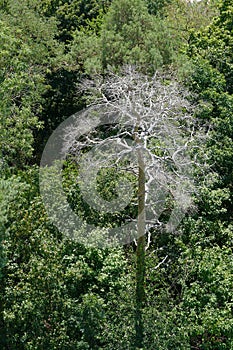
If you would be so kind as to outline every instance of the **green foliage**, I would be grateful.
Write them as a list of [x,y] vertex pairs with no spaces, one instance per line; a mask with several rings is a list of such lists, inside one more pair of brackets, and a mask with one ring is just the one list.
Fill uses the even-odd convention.
[[173,0],[166,6],[164,10],[167,22],[167,25],[172,29],[173,35],[177,38],[180,45],[188,44],[191,31],[195,32],[201,29],[206,27],[210,23],[212,19],[218,12],[213,0],[208,2],[204,1],[193,1],[177,0]]
[[[38,189],[38,167],[25,167],[28,162],[34,164],[33,149],[38,161],[45,143],[53,129],[63,120],[84,106],[86,101],[81,94],[77,95],[77,83],[85,74],[104,73],[109,69],[120,70],[122,65],[130,63],[152,74],[157,68],[170,69],[182,64],[178,53],[187,45],[189,73],[186,83],[195,94],[194,100],[199,106],[196,112],[207,128],[211,124],[209,141],[203,151],[213,171],[196,175],[198,190],[195,196],[196,210],[188,216],[174,236],[162,230],[151,228],[151,244],[146,253],[146,280],[145,287],[147,298],[142,314],[144,336],[143,348],[149,350],[180,349],[227,350],[233,348],[232,292],[233,288],[232,235],[233,114],[233,54],[232,26],[233,6],[231,0],[205,2],[124,0],[74,0],[29,0],[25,1],[1,0],[0,5],[0,174],[0,348],[4,350],[36,350],[135,349],[135,262],[134,244],[123,248],[99,249],[94,247],[95,236],[89,247],[65,237],[49,221]],[[87,221],[103,227],[119,226],[127,217],[135,217],[135,210],[129,206],[123,212],[110,215],[97,212],[82,199],[76,182],[78,169],[71,160],[63,167],[63,186],[70,204]],[[116,197],[117,182],[127,175],[106,169],[99,173],[96,188],[106,201]],[[95,233],[104,239],[104,229],[100,228]],[[134,177],[128,177],[134,183]]]
[[[20,161],[24,161],[26,156],[32,155],[32,144],[33,140],[32,133],[32,129],[40,126],[36,115],[36,111],[33,107],[38,101],[43,90],[43,79],[40,73],[29,75],[27,71],[31,69],[29,60],[32,54],[29,47],[20,37],[22,32],[18,29],[16,38],[13,31],[7,26],[5,22],[1,21],[1,50],[0,48],[1,82],[0,94],[1,98],[0,107],[1,112],[0,123],[0,141],[2,153],[1,158],[7,162],[13,159]],[[8,65],[3,60],[7,59]]]
[[102,30],[103,34],[103,67],[113,66],[118,67],[125,64],[133,64],[141,67],[150,65],[151,71],[155,71],[158,67],[171,62],[172,42],[168,32],[163,24],[162,20],[157,19],[149,14],[144,2],[140,0],[136,1],[126,0],[120,0],[112,3],[107,15]]
[[[5,332],[1,345],[3,349],[40,349],[44,348],[53,349],[63,348],[68,349],[99,349],[105,341],[100,335],[105,325],[105,316],[108,312],[107,304],[108,296],[116,294],[124,287],[125,283],[123,276],[126,264],[121,249],[107,249],[87,248],[77,242],[63,238],[49,222],[42,201],[38,194],[38,170],[35,168],[21,173],[21,179],[14,178],[15,184],[9,197],[8,213],[5,227],[8,233],[8,239],[5,246],[7,260],[4,270],[3,282],[4,290],[1,290],[2,310]],[[9,199],[14,195],[14,201]],[[12,186],[13,180],[9,180]]]
[[157,15],[164,15],[165,10],[167,5],[172,1],[170,0],[146,0],[147,8],[148,6],[148,11],[150,14]]
[[[190,39],[189,52],[194,64],[193,73],[189,82],[191,87],[198,95],[199,100],[204,101],[203,106],[199,113],[205,122],[213,125],[212,137],[209,143],[207,151],[209,156],[210,163],[214,164],[213,168],[219,175],[218,187],[225,188],[231,193],[233,165],[232,161],[233,155],[232,151],[233,147],[233,136],[232,132],[233,120],[233,103],[232,68],[233,58],[232,35],[230,25],[232,22],[233,8],[228,1],[222,1],[219,6],[220,15],[214,19],[211,25],[201,32],[192,35]],[[231,217],[230,210],[230,205],[227,205],[228,217],[228,221]],[[232,195],[230,201],[232,204]]]
[[197,60],[202,57],[209,63],[213,70],[217,71],[224,76],[226,85],[224,90],[231,94],[232,94],[233,90],[232,81],[232,38],[230,32],[227,30],[223,31],[223,30],[216,20],[204,33],[191,36],[190,51],[190,55]]
[[[67,199],[72,209],[85,222],[89,224],[106,228],[111,228],[120,226],[123,223],[130,217],[136,217],[135,209],[135,205],[131,203],[124,210],[117,212],[106,212],[106,208],[102,210],[98,198],[103,199],[110,202],[118,197],[119,184],[123,181],[128,181],[134,188],[134,202],[136,195],[136,186],[135,184],[136,180],[134,175],[130,174],[126,171],[122,171],[118,167],[113,165],[113,168],[102,169],[93,183],[88,184],[89,187],[84,190],[90,193],[96,193],[96,203],[97,209],[88,203],[83,199],[81,190],[80,189],[80,183],[83,181],[78,177],[79,171],[75,161],[70,160],[65,163],[63,171],[63,185],[65,192],[67,195]],[[122,201],[127,201],[126,194],[122,193]]]
[[190,345],[197,346],[201,349],[230,349],[232,346],[232,323],[233,321],[231,312],[232,288],[232,258],[231,249],[224,247],[213,246],[206,248],[197,245],[184,252],[186,264],[186,280],[182,292],[182,302],[180,306],[180,311],[187,326],[187,331],[190,335]]
[[6,226],[8,222],[9,218],[9,210],[12,206],[16,197],[19,196],[21,191],[22,187],[19,180],[15,177],[13,177],[9,179],[7,179],[3,177],[0,181],[0,279],[2,276],[2,269],[4,266],[6,261],[6,257],[4,249],[4,246],[8,237],[8,234],[6,230]]
[[98,23],[103,15],[107,10],[112,0],[78,0],[72,1],[64,0],[60,1],[54,0],[43,0],[38,3],[39,8],[46,17],[55,17],[58,22],[58,36],[59,40],[66,42],[72,39],[72,35],[74,31],[83,27],[87,27],[96,23],[95,27],[97,31],[99,26]]
[[113,1],[107,13],[104,17],[102,26],[99,34],[92,33],[84,31],[77,31],[74,35],[74,40],[71,49],[71,59],[73,63],[76,58],[77,65],[89,73],[94,72],[103,72],[108,68],[115,69],[119,69],[122,65],[129,64],[135,65],[146,71],[153,73],[157,68],[171,63],[173,58],[173,40],[163,20],[154,16],[149,14],[146,4],[143,0],[131,1],[133,0],[118,0]]
[[[197,64],[195,84],[199,91],[199,97],[205,101],[203,109],[199,112],[204,122],[213,123],[213,130],[206,152],[215,174],[209,174],[215,181],[206,180],[206,186],[202,182],[198,200],[198,213],[188,225],[188,233],[185,240],[189,241],[190,247],[187,251],[188,259],[185,264],[187,273],[180,311],[184,314],[185,323],[189,324],[190,344],[201,349],[232,349],[232,328],[227,328],[232,322],[230,307],[232,284],[230,276],[232,275],[231,253],[232,235],[232,148],[232,120],[231,116],[232,96],[224,91],[225,80],[223,75],[205,61],[205,65],[201,65],[199,60]],[[212,83],[216,79],[216,84]]]
[[2,13],[0,36],[0,66],[1,70],[0,79],[0,131],[1,158],[5,162],[12,165],[22,165],[32,156],[33,146],[33,132],[43,126],[39,120],[39,115],[42,109],[42,96],[47,88],[45,80],[45,75],[53,64],[55,53],[58,49],[53,36],[56,28],[54,23],[42,19],[34,11],[23,3],[9,1],[7,11]]

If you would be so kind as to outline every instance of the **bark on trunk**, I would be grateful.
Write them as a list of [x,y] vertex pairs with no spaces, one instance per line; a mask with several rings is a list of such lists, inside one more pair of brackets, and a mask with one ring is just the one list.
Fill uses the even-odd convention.
[[144,287],[145,279],[145,222],[146,218],[145,211],[145,166],[142,152],[139,148],[138,153],[138,164],[139,168],[138,185],[138,214],[137,231],[138,237],[137,241],[136,258],[136,315],[135,320],[136,342],[136,347],[141,348],[143,347],[143,342],[144,332],[142,315],[144,300],[145,302],[145,285]]

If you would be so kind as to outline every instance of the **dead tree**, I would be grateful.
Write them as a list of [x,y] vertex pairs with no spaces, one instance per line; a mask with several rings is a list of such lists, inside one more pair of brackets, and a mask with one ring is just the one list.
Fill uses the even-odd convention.
[[[90,99],[90,113],[95,118],[103,119],[102,126],[106,124],[106,132],[93,130],[71,144],[69,140],[73,140],[75,131],[70,130],[67,144],[70,152],[81,155],[84,150],[98,146],[99,152],[95,151],[95,156],[85,151],[85,160],[83,178],[84,182],[83,193],[88,179],[93,177],[93,170],[98,162],[98,168],[111,166],[133,173],[137,178],[138,187],[137,202],[138,213],[137,219],[131,218],[136,224],[135,240],[136,246],[136,317],[135,321],[136,337],[136,347],[141,348],[143,344],[143,331],[142,312],[145,299],[145,251],[150,243],[150,228],[164,225],[165,229],[172,231],[176,229],[190,203],[190,193],[193,189],[192,176],[192,166],[198,162],[195,156],[195,148],[199,147],[202,140],[197,126],[197,122],[193,116],[193,108],[189,102],[189,93],[174,80],[157,74],[153,77],[148,77],[137,72],[133,69],[127,69],[119,76],[110,74],[104,82],[100,79],[84,82],[82,87]],[[167,195],[173,202],[170,217],[166,223],[159,221],[166,202]],[[93,193],[89,189],[89,198],[86,192],[86,199],[94,205],[92,198]],[[113,206],[110,201],[108,205],[111,212]],[[121,192],[123,202],[124,188]],[[112,150],[108,153],[107,148]]]

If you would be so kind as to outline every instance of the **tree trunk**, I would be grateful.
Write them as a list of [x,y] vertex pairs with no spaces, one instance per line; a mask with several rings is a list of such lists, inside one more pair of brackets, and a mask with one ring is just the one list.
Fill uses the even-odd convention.
[[145,286],[144,288],[145,273],[145,212],[145,166],[142,152],[139,148],[138,153],[138,164],[139,168],[138,183],[138,210],[137,235],[138,233],[136,256],[136,315],[135,320],[136,342],[136,347],[141,348],[143,347],[143,342],[144,332],[142,314],[143,305],[145,300]]

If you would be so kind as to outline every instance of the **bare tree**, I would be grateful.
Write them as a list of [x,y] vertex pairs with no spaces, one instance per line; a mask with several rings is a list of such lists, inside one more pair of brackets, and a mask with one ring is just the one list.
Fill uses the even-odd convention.
[[[115,204],[100,199],[96,201],[93,191],[88,185],[88,181],[93,178],[101,167],[114,167],[132,173],[137,179],[137,206],[136,231],[133,237],[136,245],[136,345],[139,349],[143,343],[143,332],[142,311],[145,299],[145,289],[144,285],[145,273],[145,251],[151,240],[151,228],[163,226],[167,230],[174,231],[181,220],[185,212],[190,205],[190,194],[193,189],[192,175],[193,167],[197,162],[195,149],[199,147],[202,138],[197,126],[197,122],[193,116],[193,108],[189,101],[189,93],[175,81],[166,77],[157,74],[151,78],[137,72],[131,68],[127,68],[120,77],[111,73],[104,82],[100,79],[83,82],[82,87],[89,96],[90,107],[87,112],[92,115],[93,120],[97,118],[102,119],[100,130],[90,128],[90,132],[78,138],[74,128],[67,129],[65,148],[81,157],[84,152],[85,155],[79,177],[83,179],[82,191],[85,198],[93,207],[99,204],[99,207],[110,212],[116,210]],[[120,184],[118,201],[125,206],[125,201],[128,197],[126,184]],[[160,216],[167,204],[171,205],[169,211],[170,216],[166,223],[161,221]],[[95,152],[87,152],[91,147]],[[135,222],[135,217],[129,219]]]

